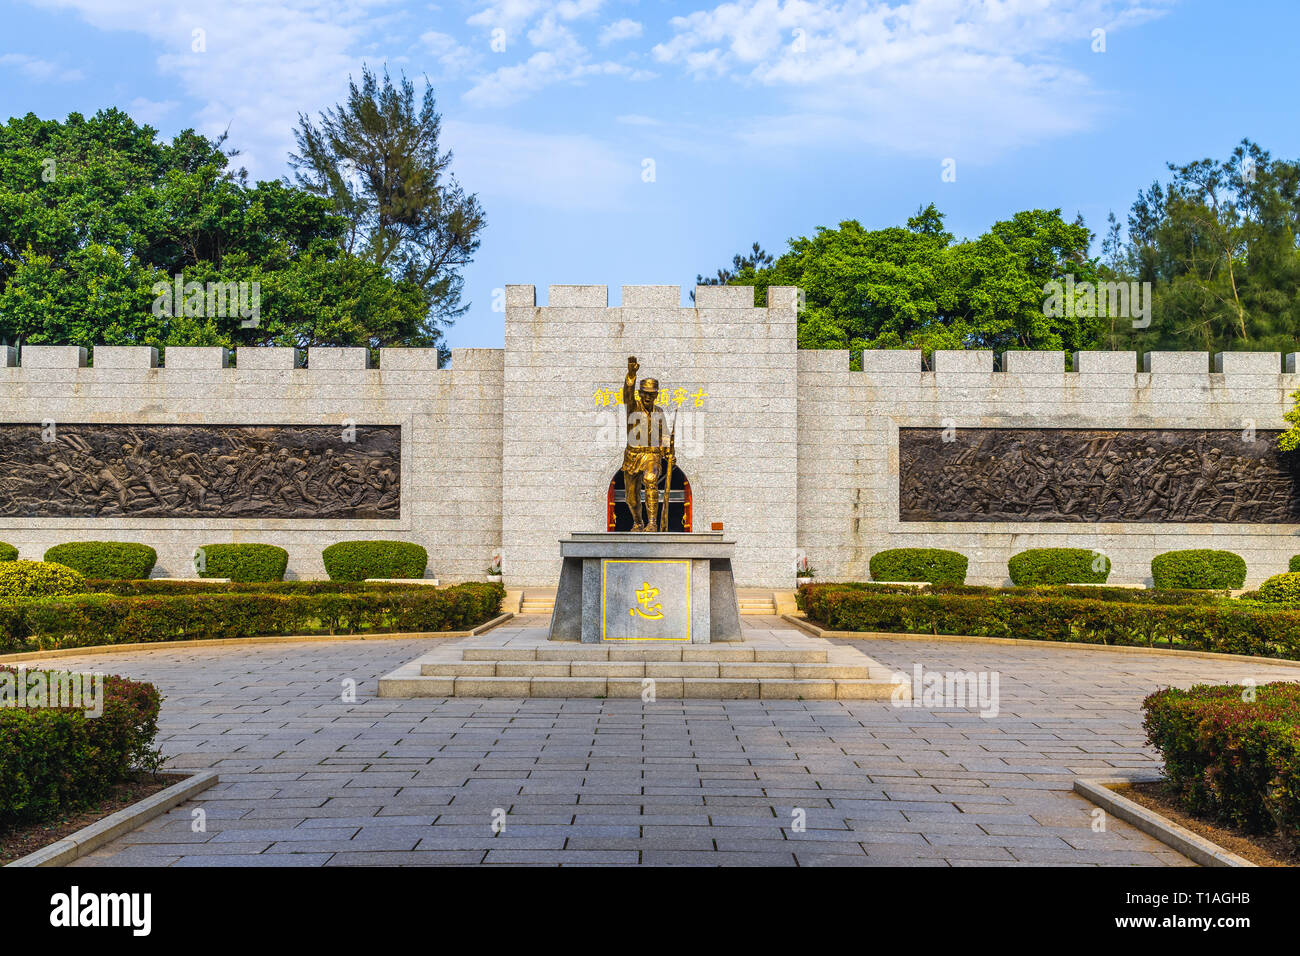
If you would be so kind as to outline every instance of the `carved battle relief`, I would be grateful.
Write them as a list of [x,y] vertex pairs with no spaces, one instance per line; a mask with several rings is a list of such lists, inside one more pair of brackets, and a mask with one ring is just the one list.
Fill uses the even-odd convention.
[[1151,429],[899,428],[899,504],[901,521],[1059,522],[1300,523],[1300,475],[1295,456],[1276,450],[1277,431]]
[[0,517],[92,517],[394,519],[400,518],[400,425],[317,426],[313,425],[219,426],[82,424],[0,424]]

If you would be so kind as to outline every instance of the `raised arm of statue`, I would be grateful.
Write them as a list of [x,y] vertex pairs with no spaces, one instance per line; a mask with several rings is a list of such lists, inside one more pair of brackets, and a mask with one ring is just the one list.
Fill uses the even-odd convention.
[[628,358],[628,369],[623,388],[623,402],[626,409],[631,410],[634,405],[637,376],[639,364],[634,356]]

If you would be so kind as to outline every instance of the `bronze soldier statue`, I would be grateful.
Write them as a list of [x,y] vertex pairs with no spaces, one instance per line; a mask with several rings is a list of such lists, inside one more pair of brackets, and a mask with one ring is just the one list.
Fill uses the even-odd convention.
[[[625,499],[633,518],[632,532],[658,531],[660,517],[658,484],[662,462],[670,453],[670,449],[662,443],[668,439],[664,414],[656,405],[659,389],[658,379],[644,378],[637,388],[638,361],[634,356],[628,358],[628,369],[623,389],[623,400],[626,407],[626,425],[627,439],[623,467],[625,478]],[[643,488],[645,496],[645,518],[642,511],[641,495]]]

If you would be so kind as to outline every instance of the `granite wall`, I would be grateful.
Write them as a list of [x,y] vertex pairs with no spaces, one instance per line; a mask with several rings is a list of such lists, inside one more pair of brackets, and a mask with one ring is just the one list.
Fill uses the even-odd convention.
[[1297,525],[1242,522],[902,521],[899,512],[898,428],[984,428],[1236,429],[1243,435],[1285,427],[1282,417],[1300,383],[1295,355],[1164,353],[1076,352],[1068,372],[1061,352],[1006,352],[998,365],[989,351],[939,351],[929,372],[915,351],[866,352],[861,371],[851,371],[848,352],[796,350],[796,289],[772,288],[766,306],[755,308],[749,287],[699,286],[690,305],[678,286],[624,286],[614,308],[605,286],[552,286],[542,307],[532,285],[506,287],[506,349],[453,349],[450,368],[440,368],[432,349],[382,349],[375,369],[363,349],[239,349],[233,357],[220,348],[170,348],[162,358],[151,348],[98,347],[91,359],[83,348],[34,346],[0,351],[0,424],[78,423],[401,426],[401,509],[397,520],[122,517],[0,518],[0,536],[32,559],[57,542],[90,539],[140,540],[159,549],[158,575],[187,575],[194,547],[222,541],[264,541],[288,548],[290,577],[322,576],[320,550],[339,539],[385,537],[416,541],[430,550],[429,574],[449,581],[479,579],[499,551],[507,585],[554,587],[560,567],[557,539],[574,530],[605,530],[608,486],[621,464],[625,436],[621,390],[628,355],[638,356],[641,376],[659,378],[667,417],[677,425],[678,464],[691,482],[695,531],[720,523],[736,544],[735,574],[740,587],[788,587],[801,554],[822,578],[866,579],[869,556],[884,547],[948,547],[970,555],[972,583],[1003,583],[1009,555],[1029,547],[1068,546],[1102,550],[1113,560],[1112,582],[1144,583],[1153,554],[1177,548],[1222,547],[1245,556],[1253,583],[1281,570],[1300,548]]

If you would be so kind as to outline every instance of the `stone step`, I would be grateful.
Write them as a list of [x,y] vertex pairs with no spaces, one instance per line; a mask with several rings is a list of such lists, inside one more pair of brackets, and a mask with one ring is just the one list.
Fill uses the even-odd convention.
[[699,678],[654,678],[653,685],[638,677],[519,677],[399,675],[395,673],[379,680],[379,696],[393,698],[499,697],[510,698],[639,698],[652,686],[655,699],[822,699],[890,700],[894,694],[896,685],[886,680]]
[[571,643],[553,647],[464,647],[461,659],[474,662],[519,661],[612,661],[674,662],[823,664],[827,663],[827,651],[819,649],[726,647],[712,644],[639,646],[584,645]]
[[422,676],[471,677],[530,677],[630,678],[635,677],[805,680],[810,679],[865,680],[888,674],[874,674],[869,666],[858,664],[749,661],[715,662],[701,661],[663,662],[592,660],[582,661],[505,660],[498,661],[425,661],[419,666]]

